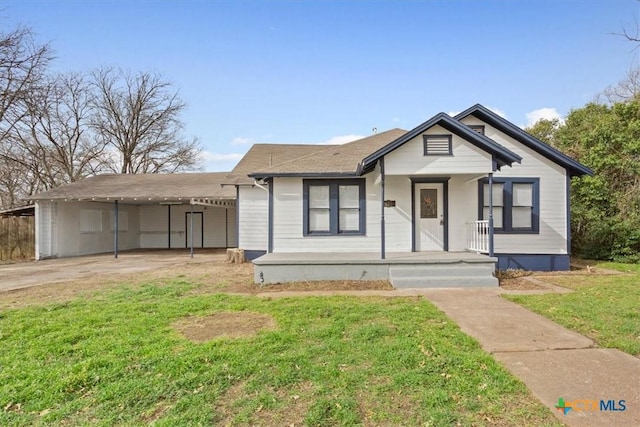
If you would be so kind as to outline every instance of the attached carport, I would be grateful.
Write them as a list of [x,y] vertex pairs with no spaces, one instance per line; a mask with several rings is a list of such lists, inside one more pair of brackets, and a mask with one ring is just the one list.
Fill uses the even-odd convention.
[[191,174],[101,175],[92,177],[33,196],[36,216],[36,259],[54,258],[112,252],[116,258],[119,251],[134,249],[165,249],[187,248],[193,253],[194,248],[224,248],[237,246],[236,206],[234,187],[222,186],[228,173],[189,173]]

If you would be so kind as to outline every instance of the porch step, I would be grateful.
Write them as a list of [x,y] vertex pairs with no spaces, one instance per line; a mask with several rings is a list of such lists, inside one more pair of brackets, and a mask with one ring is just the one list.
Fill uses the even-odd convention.
[[403,265],[391,265],[389,269],[389,278],[392,285],[396,288],[430,288],[453,287],[494,287],[498,286],[498,279],[493,276],[495,268],[493,263],[473,263],[469,264],[460,262],[461,263],[439,264]]

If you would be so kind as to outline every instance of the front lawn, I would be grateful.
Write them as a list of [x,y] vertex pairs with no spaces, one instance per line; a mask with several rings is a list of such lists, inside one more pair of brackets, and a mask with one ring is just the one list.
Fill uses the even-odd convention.
[[505,297],[522,305],[552,320],[591,338],[603,347],[616,348],[640,358],[640,265],[613,263],[598,263],[593,267],[596,271],[602,268],[613,269],[626,273],[615,275],[577,275],[541,276],[540,279],[562,286],[574,289],[574,293],[564,294],[526,295],[509,295]]
[[[520,383],[427,301],[419,298],[357,298],[353,297],[266,299],[218,294],[198,294],[192,282],[175,280],[165,284],[124,286],[65,302],[3,310],[0,314],[0,425],[85,424],[234,425],[555,425],[555,418]],[[180,333],[189,322],[206,334],[206,316],[218,314],[217,320],[240,316],[249,313],[242,330],[250,330],[256,318],[272,325],[253,336],[215,339],[200,343],[192,342]]]

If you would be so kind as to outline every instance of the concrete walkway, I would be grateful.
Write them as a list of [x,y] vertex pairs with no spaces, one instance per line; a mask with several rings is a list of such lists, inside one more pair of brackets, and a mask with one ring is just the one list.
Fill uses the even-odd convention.
[[[593,341],[501,297],[501,293],[528,294],[571,291],[564,288],[551,287],[541,291],[505,291],[498,288],[410,289],[383,291],[359,291],[267,292],[256,294],[260,297],[277,298],[308,296],[329,296],[338,295],[395,297],[424,296],[460,326],[461,330],[475,339],[513,374],[520,379],[543,404],[550,408],[559,421],[569,426],[640,426],[640,359],[614,349],[598,348]],[[600,400],[615,400],[615,409],[622,409],[618,401],[624,400],[625,411],[600,411]],[[560,397],[566,402],[574,402],[579,406],[566,414],[555,408]],[[595,410],[590,406],[595,404]]]
[[[551,409],[560,421],[570,426],[640,426],[640,359],[614,349],[596,348],[594,342],[551,321],[501,297],[496,289],[423,290],[422,294],[459,325],[463,331],[474,338],[513,374],[522,380],[539,400]],[[600,400],[615,400],[615,409],[622,409],[618,401],[625,400],[626,411],[600,411]],[[561,396],[567,402],[575,402],[579,406],[566,414],[554,408]],[[583,400],[596,401],[596,410],[578,410],[590,408],[594,403]]]

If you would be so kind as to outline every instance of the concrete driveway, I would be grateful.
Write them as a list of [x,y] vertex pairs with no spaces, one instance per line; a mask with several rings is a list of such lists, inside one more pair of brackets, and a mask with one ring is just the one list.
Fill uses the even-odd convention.
[[[192,261],[188,250],[168,250],[164,251],[142,251],[122,252],[116,260],[112,254],[94,255],[70,258],[23,262],[0,265],[0,292],[5,291],[53,283],[73,281],[102,274],[128,274],[165,268],[175,265],[181,265]],[[223,250],[205,250],[194,253],[193,261],[201,262],[206,261],[221,261],[225,257]]]

